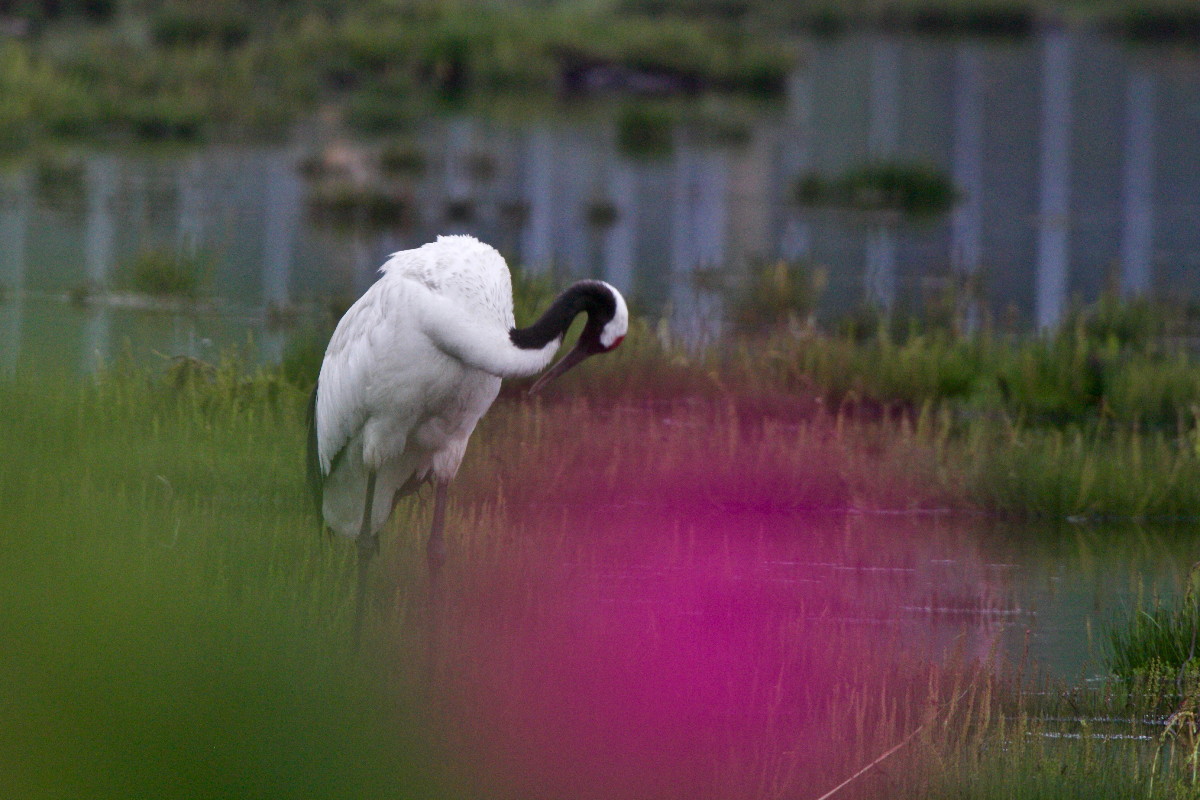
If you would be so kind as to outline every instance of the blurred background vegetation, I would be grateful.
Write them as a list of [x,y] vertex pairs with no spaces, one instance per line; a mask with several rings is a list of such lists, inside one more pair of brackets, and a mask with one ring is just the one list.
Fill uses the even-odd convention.
[[788,36],[801,31],[832,34],[854,27],[1009,36],[1025,34],[1044,20],[1083,19],[1135,40],[1200,36],[1200,8],[1188,0],[1135,3],[1095,0],[914,0],[780,3],[769,0],[534,0],[518,3],[460,0],[356,0],[352,2],[258,0],[193,3],[170,0],[6,0],[0,3],[0,143],[12,147],[45,136],[189,141],[277,135],[298,118],[319,110],[343,115],[363,130],[401,128],[421,99],[451,100],[500,93],[557,93],[573,91],[596,64],[633,72],[661,86],[688,91],[713,90],[761,95],[779,93],[796,54]]

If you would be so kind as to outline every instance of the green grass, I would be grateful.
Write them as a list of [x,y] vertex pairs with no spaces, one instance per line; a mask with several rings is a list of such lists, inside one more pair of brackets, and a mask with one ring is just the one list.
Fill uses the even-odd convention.
[[[1170,342],[1187,320],[1109,300],[1079,311],[1059,335],[1030,340],[883,322],[867,337],[822,334],[818,326],[743,335],[724,348],[690,353],[636,315],[626,342],[530,400],[514,380],[478,428],[452,494],[445,606],[432,629],[422,550],[428,503],[402,503],[389,527],[373,579],[364,651],[351,647],[353,546],[320,538],[303,479],[304,405],[325,338],[317,328],[298,333],[279,368],[230,355],[217,364],[178,358],[162,368],[119,362],[80,384],[23,373],[0,380],[0,526],[0,629],[14,654],[0,665],[0,678],[11,690],[0,754],[19,796],[507,796],[764,798],[825,792],[916,731],[900,751],[847,787],[845,797],[1124,797],[1192,791],[1193,693],[1177,690],[1196,621],[1190,606],[1161,604],[1114,623],[1108,636],[1114,680],[1098,688],[1042,682],[1034,666],[917,649],[895,609],[916,602],[985,609],[1005,604],[965,567],[960,581],[911,598],[911,581],[771,580],[782,564],[902,567],[953,551],[956,527],[998,517],[1053,519],[1029,546],[1052,548],[1064,518],[1196,519],[1200,505],[1200,433],[1192,407],[1197,366]],[[530,320],[555,293],[548,279],[514,275],[517,319]],[[970,523],[910,522],[848,511],[970,511]],[[1169,727],[1142,722],[1144,710],[1175,714]],[[810,280],[775,268],[761,280]],[[1072,532],[1080,548],[1105,546]]]
[[[819,266],[775,263],[738,273],[731,271],[702,275],[702,286],[728,292],[732,333],[721,346],[697,353],[671,346],[669,332],[648,327],[637,331],[637,346],[603,361],[638,377],[628,382],[611,381],[593,387],[580,380],[579,389],[598,399],[602,392],[667,398],[689,393],[712,394],[716,387],[754,386],[754,391],[733,391],[735,402],[757,403],[771,394],[789,398],[793,416],[810,416],[815,402],[832,414],[844,411],[869,416],[916,414],[925,405],[950,412],[963,423],[979,417],[1006,417],[1028,428],[1136,429],[1159,431],[1183,444],[1178,437],[1196,427],[1193,406],[1200,402],[1200,365],[1186,343],[1197,327],[1184,309],[1141,300],[1121,301],[1107,294],[1092,305],[1078,307],[1058,331],[1035,337],[1004,333],[987,326],[965,333],[955,320],[956,299],[942,301],[922,316],[875,315],[865,319],[822,320],[814,313],[825,278]],[[691,380],[683,380],[672,364],[681,364]]]
[[149,387],[146,375],[126,374],[88,387],[6,384],[0,391],[0,406],[10,422],[0,440],[0,492],[5,510],[0,565],[4,609],[0,621],[11,654],[0,669],[9,692],[0,744],[10,793],[21,797],[90,796],[382,796],[425,785],[420,749],[400,722],[406,712],[381,692],[370,666],[346,651],[343,622],[348,609],[341,583],[342,553],[299,531],[312,532],[300,483],[284,479],[300,456],[298,439],[276,433],[300,428],[291,404],[238,393],[227,374],[214,376],[203,401],[185,388],[174,394]]
[[791,263],[780,260],[772,263],[757,264],[740,274],[728,269],[712,269],[699,273],[696,284],[703,289],[721,292],[729,299],[728,319],[734,334],[757,336],[773,333],[787,333],[806,329],[811,331],[818,299],[826,283],[827,275],[823,269],[804,263]]
[[[821,484],[851,487],[842,504],[874,508],[949,508],[1031,517],[1192,519],[1200,512],[1200,365],[1181,342],[1192,324],[1177,310],[1105,297],[1092,306],[1078,308],[1059,333],[1026,339],[984,329],[967,335],[917,319],[905,328],[881,318],[872,334],[829,334],[811,319],[812,297],[822,277],[811,268],[775,264],[748,274],[737,309],[742,330],[719,346],[697,351],[675,345],[664,325],[652,326],[636,315],[622,348],[561,379],[562,392],[597,408],[634,408],[656,413],[700,414],[714,430],[783,430],[796,459],[778,467],[783,476],[809,456],[825,460],[829,440],[838,441],[837,457],[827,461]],[[518,323],[533,319],[554,295],[551,283],[518,277],[514,282]],[[524,391],[520,382],[506,382],[501,397],[516,399]],[[736,463],[732,452],[711,459],[718,463]],[[713,482],[746,483],[733,475],[722,475]],[[772,302],[758,303],[751,298],[767,294]]]
[[210,278],[213,266],[211,259],[203,254],[159,248],[147,248],[139,252],[129,260],[118,267],[117,283],[119,287],[156,298],[194,300],[201,296]]
[[796,183],[794,197],[799,204],[814,206],[835,206],[867,211],[894,210],[913,216],[931,216],[948,213],[959,195],[948,177],[936,169],[925,165],[900,163],[876,163],[866,165],[830,179],[814,173],[802,176]]
[[646,159],[662,158],[670,155],[674,147],[673,134],[675,119],[669,110],[661,105],[638,103],[624,106],[617,119],[617,132],[616,136],[617,148],[621,153],[635,158]]
[[793,57],[776,36],[721,23],[631,16],[577,4],[499,6],[445,2],[394,4],[370,1],[335,7],[313,3],[268,6],[252,11],[224,2],[198,9],[178,2],[152,2],[123,13],[41,21],[35,35],[3,41],[0,57],[0,147],[17,150],[48,137],[146,141],[183,141],[280,136],[290,124],[321,109],[336,110],[357,131],[394,134],[410,127],[435,102],[500,94],[553,96],[559,87],[558,55],[567,49],[634,68],[683,70],[717,90],[777,94]]
[[1156,597],[1151,603],[1142,598],[1122,616],[1111,621],[1107,630],[1107,663],[1112,672],[1147,697],[1150,706],[1167,702],[1174,706],[1181,702],[1186,706],[1194,705],[1200,689],[1200,607],[1196,595],[1200,562],[1196,562],[1188,574],[1185,589],[1180,597],[1168,599]]
[[[904,565],[914,542],[887,527],[847,526],[837,509],[848,505],[898,507],[963,498],[1007,446],[1030,480],[1092,447],[1017,428],[971,428],[962,440],[945,413],[871,422],[845,415],[802,422],[747,416],[720,396],[670,408],[600,404],[561,386],[538,402],[503,399],[479,427],[456,485],[449,517],[451,557],[433,684],[425,671],[428,627],[419,531],[429,524],[427,506],[405,503],[391,524],[373,584],[366,649],[350,647],[352,547],[318,537],[302,475],[304,379],[229,359],[216,365],[180,359],[164,372],[119,363],[81,386],[22,375],[0,382],[0,495],[5,533],[0,542],[0,627],[11,650],[0,671],[11,692],[0,747],[9,786],[19,796],[437,796],[774,797],[828,790],[917,729],[908,746],[847,789],[850,797],[1128,796],[1145,790],[1154,750],[1139,741],[1110,741],[1087,729],[1080,740],[1047,739],[1072,706],[1049,697],[1029,704],[1018,679],[997,665],[978,666],[954,652],[933,663],[906,648],[902,628],[860,626],[852,620],[894,614],[895,590],[864,591],[849,583],[781,584],[745,579],[746,571],[797,559]],[[1183,761],[1163,758],[1154,767],[1161,785],[1188,779]],[[773,520],[796,520],[789,536],[775,538]],[[1117,448],[1113,474],[1131,457]]]
[[358,186],[346,182],[323,185],[310,191],[307,201],[309,215],[316,223],[337,228],[352,228],[360,226],[392,228],[409,226],[416,212],[408,191],[391,187],[378,189]]

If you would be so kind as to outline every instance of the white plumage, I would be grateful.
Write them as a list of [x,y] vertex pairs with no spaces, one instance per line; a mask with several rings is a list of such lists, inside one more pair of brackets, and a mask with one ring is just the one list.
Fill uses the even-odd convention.
[[[546,367],[558,346],[556,342],[536,351],[522,351],[510,344],[507,333],[514,325],[510,276],[498,252],[468,236],[443,237],[418,249],[396,253],[381,269],[383,275],[344,315],[330,341],[319,377],[316,410],[318,446],[322,471],[327,477],[323,506],[325,519],[334,531],[349,538],[360,535],[367,469],[378,471],[370,530],[381,528],[392,508],[392,495],[411,479],[422,480],[433,470],[443,481],[455,477],[470,434],[499,391],[501,376],[531,375]],[[331,460],[344,449],[337,473],[330,475]]]
[[[615,288],[598,281],[582,281],[565,291],[539,321],[527,329],[515,329],[510,275],[504,260],[493,248],[468,236],[443,236],[431,244],[394,254],[381,270],[383,276],[343,315],[329,343],[314,394],[310,436],[310,476],[319,492],[322,515],[329,527],[342,536],[358,538],[364,564],[374,550],[374,538],[387,519],[397,498],[429,479],[437,485],[439,506],[444,500],[444,487],[458,471],[471,433],[497,395],[502,378],[534,375],[548,365],[577,313],[588,313],[588,323],[575,349],[550,375],[560,374],[587,356],[616,348],[627,329],[629,311]],[[429,545],[431,566],[440,564],[439,507]]]

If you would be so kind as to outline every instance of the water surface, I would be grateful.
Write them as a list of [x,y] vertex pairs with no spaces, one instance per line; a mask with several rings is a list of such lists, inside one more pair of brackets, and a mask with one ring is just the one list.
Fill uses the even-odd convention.
[[[872,513],[776,515],[734,514],[692,508],[663,514],[653,510],[568,512],[574,532],[554,546],[567,554],[550,570],[595,606],[641,607],[666,616],[706,614],[721,606],[750,625],[794,617],[879,630],[881,638],[899,637],[911,656],[939,662],[952,655],[1069,683],[1105,676],[1106,631],[1140,606],[1177,599],[1196,554],[1196,525],[1157,529],[1129,523],[1095,527],[1067,522],[1004,523],[976,516]],[[562,509],[550,514],[561,525]],[[548,595],[563,588],[553,581]]]

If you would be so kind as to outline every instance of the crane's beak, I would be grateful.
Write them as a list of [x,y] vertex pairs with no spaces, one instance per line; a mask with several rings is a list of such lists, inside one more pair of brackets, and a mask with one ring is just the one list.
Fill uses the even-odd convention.
[[570,352],[554,365],[541,375],[529,390],[528,394],[532,395],[540,391],[545,385],[566,372],[587,358],[591,354],[577,345]]

